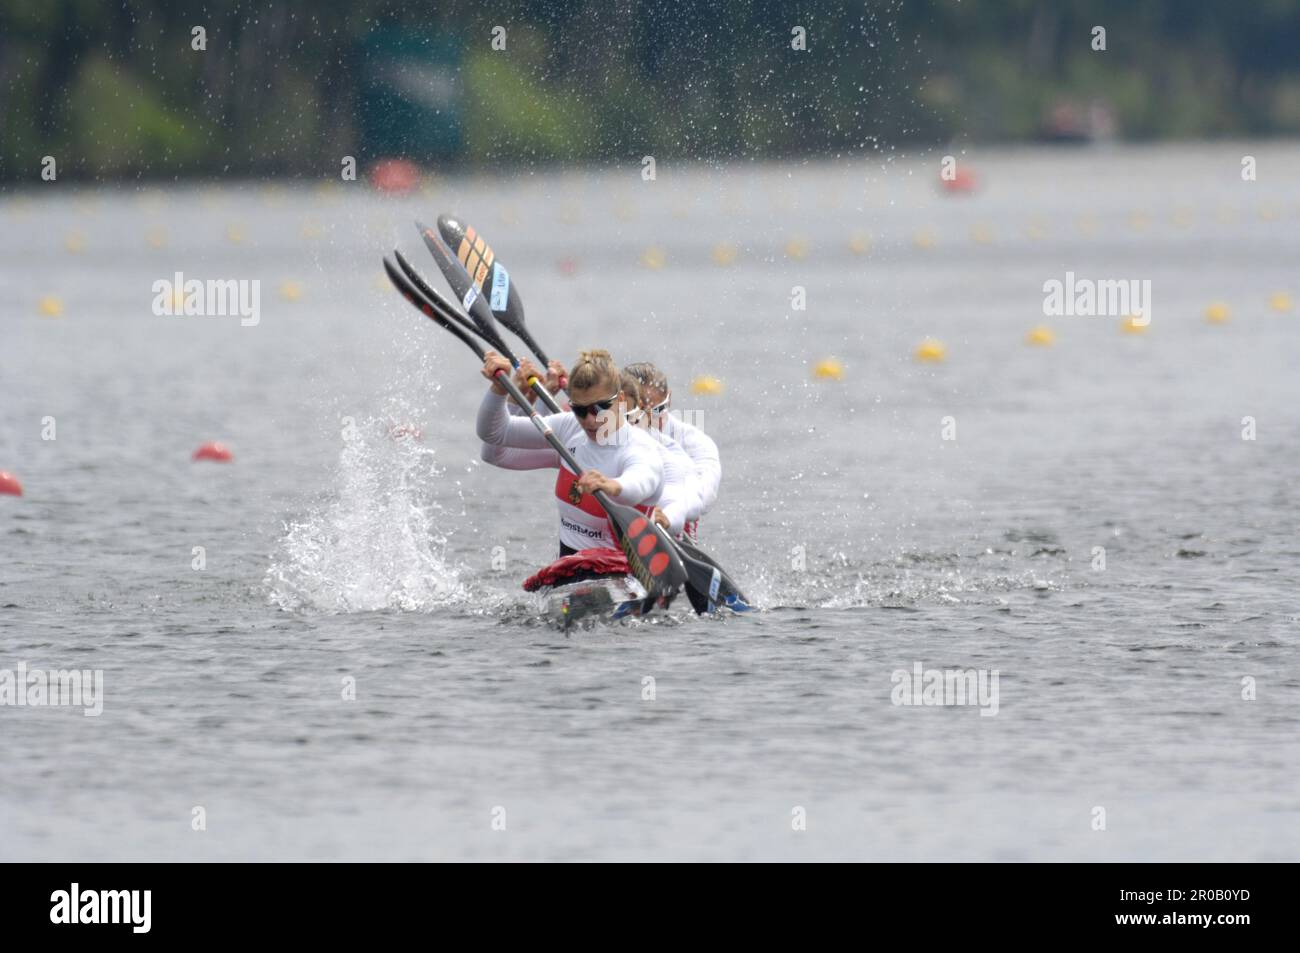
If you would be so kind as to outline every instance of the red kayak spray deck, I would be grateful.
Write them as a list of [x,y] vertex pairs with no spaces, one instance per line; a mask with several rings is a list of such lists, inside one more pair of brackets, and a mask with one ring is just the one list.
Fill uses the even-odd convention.
[[534,591],[540,588],[605,576],[625,576],[631,573],[627,559],[622,551],[608,548],[584,549],[569,556],[564,557],[541,569],[524,581],[523,588],[528,591]]

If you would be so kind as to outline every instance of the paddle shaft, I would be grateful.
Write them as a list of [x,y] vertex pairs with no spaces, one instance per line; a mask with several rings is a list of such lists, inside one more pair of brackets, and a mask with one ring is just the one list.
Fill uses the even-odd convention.
[[[454,257],[461,269],[455,278],[446,274],[456,293],[463,295],[458,284],[466,280],[475,284],[482,297],[484,292],[482,281],[476,281],[468,272],[470,256],[481,262],[492,261],[486,274],[492,275],[494,288],[498,268],[509,283],[509,272],[497,258],[491,247],[476,233],[475,241],[471,241],[469,227],[451,216],[443,215],[438,218],[438,236],[426,227],[420,227],[427,246],[433,251],[432,243],[438,239],[450,250],[455,249]],[[516,284],[511,286],[502,309],[490,308],[499,321],[522,341],[544,366],[549,366],[551,360],[531,335],[525,324],[523,303]],[[567,388],[567,380],[561,378],[561,388]]]
[[[426,298],[440,306],[446,317],[453,319],[462,327],[476,334],[494,347],[502,346],[499,338],[495,341],[485,336],[480,328],[465,317],[439,292],[426,283],[398,250],[394,254],[405,275]],[[528,381],[533,390],[553,413],[560,413],[564,412],[554,397],[535,376]],[[477,342],[458,333],[458,336],[480,352],[480,357],[486,357]],[[507,349],[500,352],[518,368],[519,363]],[[531,404],[527,404],[524,409],[531,409]]]
[[[430,300],[422,300],[392,269],[386,260],[385,267],[393,283],[408,301],[440,325],[450,331],[467,345],[481,361],[486,361],[486,353],[478,341],[454,321],[450,315],[454,313],[447,306],[445,301],[439,301],[440,295],[432,296]],[[583,469],[541,416],[536,411],[504,370],[498,370],[495,376],[497,381],[527,414],[534,426],[572,472],[582,475]],[[554,399],[538,379],[534,377],[529,380],[534,390],[548,403],[555,404]],[[602,489],[592,494],[611,517],[612,502]],[[611,519],[611,525],[616,527],[617,523]]]

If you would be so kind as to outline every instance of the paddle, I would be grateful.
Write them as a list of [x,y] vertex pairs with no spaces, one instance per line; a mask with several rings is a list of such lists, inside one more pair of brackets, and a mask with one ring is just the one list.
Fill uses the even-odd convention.
[[[455,294],[462,302],[480,335],[518,369],[520,361],[505,342],[497,328],[493,313],[473,282],[470,275],[433,230],[417,221],[416,225],[425,243]],[[548,408],[554,413],[563,412],[561,407],[547,391],[534,387],[535,391],[542,396]],[[404,269],[411,278],[417,277],[412,269],[404,265]],[[429,287],[421,282],[420,287],[428,295]],[[561,381],[562,386],[566,386],[568,381]]]
[[[394,254],[404,274],[425,297],[442,304],[454,319],[461,325],[476,334],[494,348],[500,346],[500,340],[493,325],[479,321],[470,321],[438,292],[431,288],[401,254],[400,251],[394,250]],[[535,392],[541,397],[553,414],[564,412],[552,395],[541,384],[539,378],[533,377],[529,382]],[[505,356],[518,366],[508,352],[498,351]],[[487,317],[489,322],[491,317],[489,312]]]
[[751,608],[747,599],[727,573],[714,559],[684,538],[674,541],[678,548],[688,575],[686,591],[693,608],[700,614],[708,614],[722,605],[736,612],[747,611]]
[[[428,297],[432,297],[436,294],[403,256],[400,251],[395,249],[394,255],[403,272],[422,294]],[[485,337],[475,324],[460,312],[454,309],[450,309],[450,316],[461,326],[482,338],[490,344],[494,343]]]
[[[477,307],[483,304],[482,288],[489,269],[504,269],[485,239],[470,226],[444,213],[438,218],[439,236],[417,222],[426,245],[435,257],[456,294],[468,299]],[[687,595],[698,614],[713,612],[719,606],[726,606],[735,611],[749,610],[748,601],[731,577],[710,557],[689,542],[673,541],[687,572]],[[494,277],[492,307],[471,312],[480,328],[494,315],[523,341],[544,364],[550,362],[523,326],[523,309],[517,290],[507,277],[504,292],[499,293]],[[457,261],[449,261],[448,248],[457,248]],[[508,350],[500,350],[513,363],[518,364]]]
[[[647,598],[642,604],[642,612],[648,611],[656,599],[662,598],[666,608],[687,579],[687,572],[678,551],[664,530],[636,509],[615,502],[598,489],[593,495],[606,514],[633,573],[647,591]],[[483,347],[454,317],[454,308],[439,295],[426,296],[385,256],[384,268],[393,284],[408,301],[441,326],[455,335],[471,349],[481,361],[487,359]],[[535,426],[572,472],[580,474],[583,470],[503,369],[496,374],[497,381],[528,415]],[[534,389],[546,393],[540,382],[534,381]]]
[[[459,219],[449,214],[442,214],[437,221],[438,232],[447,246],[455,251],[457,257],[473,280],[480,294],[486,296],[491,310],[498,320],[522,341],[544,366],[549,365],[550,359],[532,337],[525,324],[523,303],[517,288],[506,269],[480,234]],[[567,389],[567,380],[561,380],[561,389]],[[490,277],[490,285],[485,284]]]

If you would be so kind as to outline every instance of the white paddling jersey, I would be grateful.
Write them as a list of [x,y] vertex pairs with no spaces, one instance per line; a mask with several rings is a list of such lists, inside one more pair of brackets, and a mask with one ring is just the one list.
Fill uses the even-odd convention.
[[659,507],[669,522],[672,535],[677,536],[683,532],[685,525],[698,519],[702,512],[698,482],[693,462],[682,446],[667,434],[656,429],[642,430],[657,442],[663,459],[664,469],[664,486]]
[[693,462],[701,514],[708,511],[717,499],[722,472],[718,448],[715,442],[699,428],[669,414],[659,416],[660,431],[678,443]]
[[[619,549],[604,510],[592,495],[578,492],[576,478],[528,417],[512,416],[507,412],[506,397],[487,391],[477,417],[477,434],[484,444],[482,455],[485,461],[507,469],[559,468],[554,491],[559,512],[561,545],[576,550],[595,548]],[[620,483],[621,492],[613,501],[647,512],[660,505],[664,483],[664,466],[658,444],[646,433],[630,426],[619,427],[609,444],[601,444],[589,438],[572,412],[541,416],[543,420],[572,455],[583,470],[594,469]]]

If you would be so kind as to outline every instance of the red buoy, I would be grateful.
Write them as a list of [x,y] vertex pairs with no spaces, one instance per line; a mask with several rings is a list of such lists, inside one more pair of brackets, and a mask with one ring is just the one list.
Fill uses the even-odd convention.
[[384,159],[376,163],[370,170],[371,183],[379,191],[392,194],[406,194],[415,190],[420,185],[421,175],[419,168],[415,163],[405,159]]
[[192,457],[192,461],[209,460],[220,462],[230,462],[233,458],[231,451],[223,444],[219,442],[209,442],[200,446],[194,453]]
[[21,496],[23,492],[22,486],[16,477],[12,474],[6,471],[0,471],[0,494],[7,494],[17,496]]
[[948,178],[941,175],[940,183],[942,188],[949,193],[963,194],[975,191],[978,185],[978,179],[974,172],[962,164],[955,169],[952,178]]

